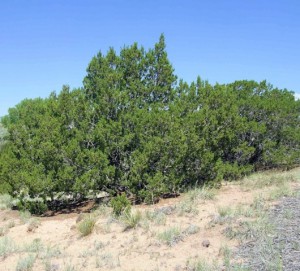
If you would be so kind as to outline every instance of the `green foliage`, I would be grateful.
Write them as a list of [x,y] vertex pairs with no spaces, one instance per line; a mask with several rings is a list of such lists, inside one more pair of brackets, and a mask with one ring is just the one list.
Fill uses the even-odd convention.
[[0,152],[1,150],[4,146],[6,142],[6,140],[5,140],[7,135],[7,131],[0,122]]
[[48,208],[46,203],[41,199],[42,200],[36,199],[21,199],[17,204],[18,209],[21,211],[29,211],[31,214],[40,215],[47,211]]
[[265,82],[239,81],[224,85],[217,84],[212,85],[198,77],[195,82],[189,84],[177,78],[167,55],[164,37],[162,34],[155,46],[147,51],[136,43],[121,49],[119,54],[111,47],[106,54],[99,52],[88,65],[82,88],[70,90],[69,86],[63,86],[59,94],[51,93],[47,99],[25,99],[9,110],[9,114],[1,119],[0,134],[0,193],[19,193],[25,189],[31,198],[39,197],[52,199],[57,192],[71,193],[81,199],[87,196],[90,190],[97,191],[105,191],[114,196],[120,191],[126,191],[138,202],[155,203],[161,196],[174,195],[188,188],[209,184],[216,187],[220,185],[221,181],[241,178],[255,170],[274,168],[289,169],[300,163],[300,100],[296,101],[292,92],[275,88]]
[[113,213],[117,216],[119,216],[124,212],[130,212],[131,203],[127,198],[125,194],[122,194],[112,199],[110,203],[113,209]]

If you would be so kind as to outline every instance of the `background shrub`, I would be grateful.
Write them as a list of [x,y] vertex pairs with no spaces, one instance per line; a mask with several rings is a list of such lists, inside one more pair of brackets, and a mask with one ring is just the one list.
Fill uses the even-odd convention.
[[37,200],[25,199],[21,199],[17,204],[18,209],[21,211],[28,211],[32,214],[39,215],[41,215],[48,210],[47,205],[43,200]]
[[[80,199],[84,199],[92,191],[104,191],[113,196],[121,192],[132,195],[136,202],[156,203],[161,196],[170,196],[178,194],[188,188],[207,184],[218,187],[222,180],[230,180],[242,177],[254,171],[272,168],[289,169],[300,164],[300,100],[296,100],[292,91],[275,88],[266,82],[238,81],[228,84],[210,84],[199,77],[190,84],[182,80],[178,80],[167,54],[164,36],[162,34],[157,43],[151,48],[147,50],[135,44],[121,49],[119,54],[112,48],[105,54],[99,53],[92,58],[87,68],[87,73],[83,80],[83,87],[71,90],[68,86],[63,86],[59,94],[51,93],[48,98],[25,99],[9,110],[8,115],[1,118],[0,139],[0,193],[19,193],[26,187],[30,196],[35,197],[52,198],[58,192],[75,195]],[[45,208],[44,204],[23,203],[34,213],[42,213]],[[117,214],[123,211],[122,203],[113,203]]]
[[127,198],[125,194],[122,194],[112,199],[110,203],[113,209],[113,213],[117,216],[120,216],[125,210],[129,212],[130,211],[131,203]]

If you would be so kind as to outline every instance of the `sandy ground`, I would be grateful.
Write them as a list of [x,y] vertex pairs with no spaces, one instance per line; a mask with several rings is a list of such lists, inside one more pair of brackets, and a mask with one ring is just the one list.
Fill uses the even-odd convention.
[[[8,228],[1,239],[6,238],[15,244],[15,249],[0,258],[0,271],[23,270],[21,262],[32,254],[35,259],[32,270],[56,271],[61,270],[145,270],[187,270],[187,263],[203,259],[209,262],[215,261],[222,262],[221,248],[225,245],[231,248],[237,247],[238,243],[234,240],[230,240],[224,236],[223,231],[227,225],[211,224],[212,219],[218,215],[218,208],[223,207],[249,206],[257,194],[269,193],[270,188],[254,189],[246,189],[237,182],[222,185],[214,200],[202,200],[195,202],[194,212],[185,212],[179,216],[176,208],[187,198],[185,194],[177,198],[162,200],[154,206],[134,206],[133,210],[138,210],[143,214],[166,207],[170,207],[171,212],[163,217],[164,221],[149,221],[143,216],[139,227],[123,231],[125,226],[108,214],[99,216],[93,233],[85,237],[81,236],[78,230],[76,221],[79,213],[61,214],[55,216],[38,218],[40,222],[37,228],[29,231],[30,222],[23,222],[18,211],[0,211],[0,228]],[[170,246],[158,238],[159,233],[175,227],[183,231],[192,226],[198,229],[194,234],[186,234],[179,240]],[[292,183],[294,188],[298,187],[298,183]],[[209,246],[204,246],[203,242],[209,242]]]

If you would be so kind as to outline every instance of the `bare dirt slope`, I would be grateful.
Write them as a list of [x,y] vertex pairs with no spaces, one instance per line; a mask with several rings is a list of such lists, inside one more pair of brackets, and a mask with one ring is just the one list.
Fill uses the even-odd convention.
[[260,198],[270,206],[275,204],[283,196],[290,196],[299,188],[300,178],[300,167],[288,173],[276,173],[272,172],[254,175],[244,180],[225,184],[218,190],[197,189],[173,199],[162,200],[159,204],[152,206],[134,206],[132,211],[133,217],[137,212],[141,212],[141,217],[134,228],[128,229],[129,221],[124,218],[117,219],[112,216],[110,208],[106,207],[101,207],[93,213],[97,221],[93,232],[87,236],[82,236],[78,230],[78,221],[83,217],[76,213],[68,214],[62,214],[52,217],[29,217],[16,211],[6,210],[0,210],[0,271],[19,270],[40,270],[53,271],[58,270],[166,270],[205,270],[200,268],[206,264],[222,270],[226,270],[226,251],[230,250],[235,251],[242,241],[229,235],[229,230],[239,225],[243,219],[256,220],[255,205]]

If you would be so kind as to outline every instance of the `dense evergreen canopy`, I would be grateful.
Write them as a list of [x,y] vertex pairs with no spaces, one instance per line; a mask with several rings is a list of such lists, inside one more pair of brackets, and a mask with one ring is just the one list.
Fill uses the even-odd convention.
[[27,99],[10,109],[8,115],[2,118],[2,123],[7,131],[6,136],[1,126],[0,147],[0,193],[26,191],[32,196],[52,197],[58,191],[75,192],[84,196],[91,190],[96,191],[102,190],[114,195],[123,189],[140,201],[153,202],[160,196],[170,193],[177,193],[188,187],[206,183],[217,184],[223,179],[236,178],[255,170],[277,167],[288,168],[300,163],[300,101],[296,101],[292,92],[275,88],[265,82],[239,81],[225,85],[212,85],[198,78],[195,82],[188,84],[182,80],[178,81],[165,49],[164,35],[152,49],[146,50],[136,44],[123,48],[118,55],[111,47],[106,55],[99,53],[89,63],[86,76],[83,81],[83,88],[71,90],[65,85],[59,94],[53,93],[46,99]]

